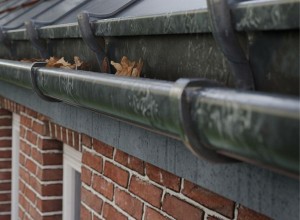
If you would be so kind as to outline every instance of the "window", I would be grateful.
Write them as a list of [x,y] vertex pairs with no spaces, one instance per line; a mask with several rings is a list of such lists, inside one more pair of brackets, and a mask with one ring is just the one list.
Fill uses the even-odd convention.
[[76,220],[80,220],[80,213],[81,193],[81,160],[82,154],[74,149],[67,145],[64,145],[63,154],[63,219]]
[[19,201],[18,203],[19,191],[19,155],[20,135],[20,116],[14,113],[13,115],[12,132],[12,180],[11,201],[11,219],[18,219],[18,209]]

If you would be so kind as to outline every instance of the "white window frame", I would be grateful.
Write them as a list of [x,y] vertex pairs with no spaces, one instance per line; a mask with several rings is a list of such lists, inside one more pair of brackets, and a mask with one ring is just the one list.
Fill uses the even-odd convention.
[[74,211],[78,211],[78,207],[75,207],[75,200],[77,199],[75,191],[78,186],[78,183],[76,183],[76,173],[82,174],[81,173],[81,165],[82,153],[65,144],[64,143],[63,152],[63,219],[67,219],[71,220],[80,219],[80,216],[75,216],[76,213]]
[[12,171],[12,176],[11,181],[12,179],[11,198],[11,220],[18,219],[19,199],[19,170],[20,164],[19,166],[19,162],[20,134],[20,117],[18,114],[14,113],[13,112],[12,129],[12,166],[11,173]]

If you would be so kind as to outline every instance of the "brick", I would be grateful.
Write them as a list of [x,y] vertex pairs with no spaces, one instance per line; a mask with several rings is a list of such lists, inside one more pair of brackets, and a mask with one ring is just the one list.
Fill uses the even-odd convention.
[[11,112],[2,108],[0,110],[0,116],[10,116],[13,114]]
[[31,155],[31,146],[24,141],[25,140],[20,139],[20,151],[29,156]]
[[29,130],[27,130],[27,134],[26,139],[31,143],[34,145],[38,144],[37,143],[37,135],[31,131]]
[[62,150],[63,146],[62,142],[59,141],[54,139],[45,139],[39,138],[38,143],[38,148],[42,150]]
[[81,151],[80,148],[80,134],[76,132],[74,132],[74,140],[73,147],[78,150]]
[[28,128],[31,128],[32,126],[32,119],[27,117],[23,115],[21,115],[20,118],[20,124]]
[[90,136],[83,134],[81,134],[81,144],[82,144],[91,149],[92,143],[92,138]]
[[209,216],[208,215],[207,220],[221,220],[221,219],[214,216]]
[[11,126],[12,124],[12,119],[10,118],[0,118],[0,126]]
[[123,210],[133,217],[137,219],[141,219],[142,216],[143,206],[142,202],[132,196],[126,192],[117,188],[116,190],[115,188],[115,203]]
[[150,179],[157,183],[163,185],[161,186],[166,186],[166,187],[178,192],[180,189],[180,178],[169,172],[163,170],[159,168],[148,163],[146,163],[146,174],[149,178]]
[[83,166],[81,168],[81,181],[86,184],[90,186],[91,184],[92,176],[92,172],[88,169]]
[[56,134],[56,129],[55,124],[51,123],[50,123],[49,127],[50,129],[50,133],[51,137],[55,138],[56,137],[55,132]]
[[31,187],[32,188],[36,190],[40,195],[41,193],[40,194],[41,188],[41,184],[40,184],[35,176],[30,176],[29,179],[29,184]]
[[[3,212],[10,212],[11,208],[11,204],[0,204],[0,213]],[[1,220],[2,220],[2,216],[0,216]]]
[[1,193],[0,196],[0,202],[12,201],[11,200],[11,193]]
[[69,146],[73,146],[73,131],[69,130],[67,130],[67,133],[68,139],[67,143]]
[[82,157],[82,163],[86,165],[100,173],[102,172],[103,163],[103,159],[100,157],[92,153],[85,151],[84,150]]
[[10,160],[11,156],[11,150],[2,150],[4,151],[0,151],[1,154],[0,155],[1,155],[1,159],[9,158]]
[[31,205],[30,204],[29,213],[28,211],[29,215],[33,218],[31,219],[42,219],[42,215],[41,217],[36,208],[37,207],[35,207]]
[[1,220],[11,220],[11,215],[7,214],[5,215],[1,215]]
[[144,220],[167,220],[168,218],[163,216],[163,215],[151,208],[147,207],[146,208],[145,212],[145,216]]
[[137,172],[141,174],[142,175],[144,175],[144,163],[143,161],[139,159],[119,150],[116,150],[115,159],[115,161]]
[[34,117],[32,118],[37,118],[38,114],[37,112],[32,110],[28,108],[26,108],[25,113],[29,116]]
[[116,166],[115,165],[111,163],[106,161],[105,164],[104,171],[104,175],[112,180],[118,184],[124,187],[127,187],[129,175],[129,173],[121,168]]
[[11,168],[12,162],[10,161],[0,161],[0,169],[7,169]]
[[62,215],[60,214],[56,214],[58,215],[44,216],[43,215],[42,220],[62,220]]
[[19,154],[19,161],[20,165],[25,166],[26,159],[24,155],[20,153]]
[[25,214],[20,208],[18,212],[19,214],[18,213],[19,219],[23,219],[21,220],[25,219]]
[[80,219],[85,220],[92,220],[92,216],[90,211],[85,207],[82,205],[81,206],[80,215]]
[[37,121],[33,121],[32,124],[32,130],[37,133],[41,135],[45,136],[49,135],[49,132],[47,124],[43,123],[38,123]]
[[62,137],[61,126],[60,126],[56,124],[56,138],[61,141],[62,141]]
[[93,216],[93,220],[103,220],[101,219],[97,216],[95,214],[91,215]]
[[62,137],[62,141],[65,143],[67,143],[67,133],[66,128],[62,127],[61,130]]
[[270,220],[272,219],[262,214],[256,212],[243,206],[241,206],[240,208],[239,206],[238,213],[238,218],[236,219],[241,220]]
[[10,148],[12,145],[11,146],[12,142],[11,140],[0,140],[0,148]]
[[113,157],[113,152],[114,148],[98,140],[94,139],[93,140],[93,148],[97,153],[101,154],[106,157],[111,158]]
[[[19,194],[19,204],[22,208],[23,207],[24,210],[29,210],[30,204],[29,203],[22,194]],[[24,214],[26,213],[21,213]],[[19,210],[21,210],[20,208]]]
[[158,208],[160,208],[161,204],[161,199],[163,191],[159,188],[155,186],[148,182],[144,181],[140,179],[135,176],[132,176],[129,187],[129,191],[141,198],[152,205]]
[[12,135],[12,129],[0,129],[0,137],[11,137]]
[[197,208],[190,204],[175,197],[168,194],[166,194],[163,201],[162,210],[164,211],[178,220],[183,220],[187,219],[192,220],[198,220],[203,218],[204,213],[201,209]]
[[104,205],[103,212],[103,216],[105,220],[127,220],[127,217],[118,211],[112,206],[106,203]]
[[37,170],[37,166],[31,159],[27,159],[25,163],[25,168],[31,173],[35,175]]
[[21,138],[25,138],[27,134],[27,129],[26,129],[22,126],[20,126],[20,136]]
[[43,153],[42,156],[42,161],[39,162],[43,165],[62,165],[62,153]]
[[35,203],[36,195],[36,193],[34,192],[29,188],[25,185],[24,189],[24,193],[25,197],[29,199],[33,204]]
[[10,191],[11,189],[11,183],[9,182],[4,182],[4,183],[0,181],[0,191]]
[[114,199],[113,198],[113,195],[114,187],[112,183],[110,182],[109,182],[102,177],[94,174],[93,177],[93,179],[92,188],[96,191],[110,200]]
[[19,169],[19,174],[21,179],[25,181],[27,183],[29,183],[30,176],[28,172],[28,171],[21,167]]
[[11,172],[9,171],[0,171],[0,180],[10,180],[11,178]]
[[48,212],[61,211],[62,209],[62,199],[46,200],[41,200],[41,199],[37,197],[37,201],[36,205],[40,212]]
[[41,190],[40,192],[42,196],[60,196],[62,195],[63,185],[59,183],[57,184],[51,184],[43,185],[41,186]]
[[37,174],[37,178],[42,181],[51,181],[62,180],[63,176],[63,170],[59,168],[55,169],[42,169],[38,167]]
[[42,159],[43,155],[42,155],[41,151],[35,148],[32,148],[32,150],[30,146],[29,145],[31,153],[32,154],[28,156],[31,156],[33,160],[40,164],[42,164]]
[[212,192],[194,184],[186,180],[184,180],[184,187],[182,191],[183,194],[195,201],[206,207],[223,215],[229,218],[233,218],[234,216],[235,203],[232,201],[216,194]]
[[99,197],[95,195],[91,192],[87,190],[83,187],[81,189],[81,201],[91,208],[92,209],[97,213],[100,214],[102,209],[103,201],[103,200],[99,198]]

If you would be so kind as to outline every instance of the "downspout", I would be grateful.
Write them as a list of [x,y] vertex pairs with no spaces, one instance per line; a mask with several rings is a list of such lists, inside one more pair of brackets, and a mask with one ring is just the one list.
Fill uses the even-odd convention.
[[[272,169],[299,179],[299,99],[295,97],[268,94],[257,92],[235,90],[221,87],[212,81],[182,79],[172,82],[158,80],[130,78],[91,72],[37,67],[32,69],[37,73],[36,85],[45,96],[73,105],[90,109],[110,116],[183,141],[190,150],[198,156],[214,161],[224,162],[228,157],[252,163]],[[5,60],[0,60],[0,80],[5,81],[29,89],[33,88],[31,78],[31,64]]]

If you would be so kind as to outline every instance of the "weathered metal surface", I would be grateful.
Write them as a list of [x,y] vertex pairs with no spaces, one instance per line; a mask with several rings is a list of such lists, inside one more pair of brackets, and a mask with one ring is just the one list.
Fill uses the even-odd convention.
[[[234,86],[232,75],[229,71],[226,60],[217,46],[211,34],[191,34],[189,35],[179,35],[110,37],[105,37],[106,49],[111,60],[118,61],[125,55],[133,60],[138,60],[141,58],[144,62],[142,76],[147,78],[169,80],[173,81],[183,77],[198,77],[212,79],[220,82],[230,87]],[[299,40],[299,31],[268,32],[251,32],[246,35],[240,35],[240,41],[249,59],[254,76],[256,90],[266,92],[281,94],[287,94],[299,96]],[[99,67],[97,63],[96,57],[88,48],[81,39],[73,38],[71,39],[54,39],[50,40],[53,55],[59,57],[63,56],[68,60],[72,60],[75,55],[80,57],[91,65],[91,70],[95,71],[99,71]],[[13,45],[18,59],[27,58],[35,58],[39,57],[35,50],[28,41],[21,41],[13,41]],[[1,45],[0,56],[4,58],[9,58],[9,52]]]
[[[177,85],[171,82],[146,79],[137,79],[90,72],[48,68],[38,68],[37,73],[37,86],[44,95],[63,101],[70,104],[94,110],[119,119],[124,120],[166,135],[183,140],[185,135],[182,123],[189,123],[197,132],[197,138],[201,139],[212,149],[226,155],[259,164],[272,167],[292,176],[299,176],[299,157],[297,153],[299,149],[299,113],[300,103],[298,98],[270,95],[254,92],[245,92],[222,88],[209,89],[204,86],[197,91],[193,87],[186,97],[190,109],[191,121],[180,121],[181,114],[178,110],[180,97],[173,95],[173,88]],[[0,64],[0,79],[21,85],[24,80],[24,86],[28,88],[28,79],[25,75],[30,75],[31,65],[2,60]],[[281,135],[280,130],[286,131]]]
[[210,162],[194,156],[180,141],[160,135],[130,124],[115,120],[104,115],[82,108],[75,107],[64,103],[51,103],[43,101],[30,90],[5,82],[0,80],[0,95],[41,113],[47,116],[56,123],[66,127],[83,133],[100,140],[125,152],[164,169],[225,197],[274,219],[282,219],[299,220],[299,181],[247,163],[235,163],[219,164]]
[[[220,52],[210,32],[210,27],[205,4],[200,6],[202,10],[193,10],[181,12],[176,11],[172,13],[151,16],[129,17],[122,17],[110,19],[106,19],[95,22],[95,34],[99,36],[99,40],[105,40],[105,49],[108,53],[108,58],[115,61],[119,61],[125,55],[133,60],[143,59],[144,63],[142,74],[146,78],[169,80],[173,81],[183,77],[198,77],[216,80],[230,87],[234,87],[233,75],[229,70],[226,60]],[[299,5],[299,1],[290,0],[286,1],[264,1],[260,2],[252,1],[239,4],[232,10],[234,19],[235,29],[239,31],[249,31],[238,35],[240,43],[249,61],[253,72],[256,90],[266,92],[299,96],[299,30],[299,23],[297,19],[290,19],[299,17],[299,11],[294,9]],[[76,55],[81,57],[85,61],[91,64],[91,70],[99,71],[95,55],[89,51],[82,41],[77,24],[72,24],[51,26],[42,28],[38,31],[40,38],[49,40],[53,56],[63,56],[70,60]],[[7,36],[12,40],[14,51],[18,59],[27,58],[37,58],[36,51],[26,43],[28,37],[24,30],[8,31]],[[1,44],[0,57],[7,58],[9,53]],[[138,2],[128,11],[136,10],[142,3]]]
[[219,47],[226,59],[230,68],[230,71],[234,79],[236,89],[251,90],[255,89],[254,79],[252,71],[248,60],[245,53],[242,48],[240,44],[238,39],[237,34],[233,27],[232,17],[230,11],[230,6],[227,1],[211,0],[207,0],[209,14],[212,32],[214,38]]
[[264,165],[273,168],[280,167],[285,170],[289,170],[297,176],[299,172],[299,99],[297,98],[274,96],[262,94],[257,95],[255,92],[245,92],[222,89],[205,88],[191,93],[191,111],[193,128],[196,129],[200,137],[204,137],[208,146],[220,152],[238,159],[244,157],[247,162],[258,163],[264,161]]

